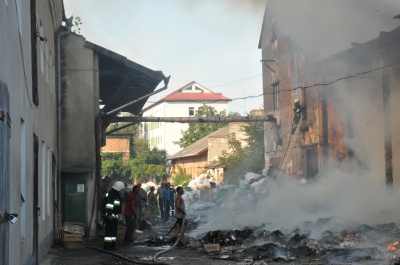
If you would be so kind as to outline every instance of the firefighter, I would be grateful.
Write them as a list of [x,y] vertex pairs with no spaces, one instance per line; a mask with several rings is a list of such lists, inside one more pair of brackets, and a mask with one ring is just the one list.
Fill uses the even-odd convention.
[[292,130],[291,133],[294,134],[295,132],[301,117],[303,118],[303,122],[304,121],[306,117],[305,114],[305,106],[303,105],[301,105],[300,101],[297,97],[294,101],[294,109],[293,107],[294,114],[294,118],[292,126]]
[[121,181],[116,181],[113,185],[111,190],[106,194],[102,206],[104,214],[105,235],[104,238],[104,249],[109,251],[112,250],[117,250],[116,245],[117,235],[118,223],[122,210],[122,202],[121,195],[124,191],[126,185]]

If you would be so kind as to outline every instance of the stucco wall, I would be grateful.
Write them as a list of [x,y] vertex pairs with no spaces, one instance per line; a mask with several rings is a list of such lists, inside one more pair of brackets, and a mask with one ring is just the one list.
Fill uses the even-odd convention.
[[[33,246],[34,217],[38,219],[38,259],[42,259],[49,249],[53,241],[54,199],[53,184],[57,183],[53,178],[53,154],[57,154],[56,135],[56,96],[55,69],[56,61],[55,32],[61,24],[62,14],[60,1],[56,0],[50,5],[49,1],[37,1],[36,8],[36,27],[40,29],[40,34],[45,40],[34,39],[37,45],[38,87],[39,102],[37,106],[33,103],[32,88],[31,31],[30,1],[20,1],[21,5],[16,8],[16,1],[0,1],[0,57],[3,67],[0,67],[0,81],[7,85],[10,98],[11,135],[10,142],[10,184],[9,188],[10,200],[9,209],[0,209],[19,214],[17,224],[6,223],[1,225],[6,226],[9,231],[9,259],[8,264],[32,264],[35,258],[31,255],[34,251]],[[39,145],[38,162],[38,205],[33,205],[34,190],[33,169],[33,134],[38,136]],[[41,213],[39,217],[33,214],[37,206],[41,208]],[[21,204],[21,194],[26,201]],[[17,8],[20,16],[17,16]],[[5,240],[3,236],[0,240]]]
[[[95,120],[99,112],[98,58],[92,50],[84,47],[85,39],[81,36],[72,33],[63,37],[62,46],[62,106],[61,110],[62,122],[62,139],[61,154],[62,172],[69,173],[76,173],[80,176],[93,176],[91,177],[86,177],[87,215],[86,220],[91,220],[92,209],[95,196],[96,156],[95,141]],[[94,236],[95,232],[95,224],[87,224],[86,228],[91,227],[90,236]],[[92,218],[94,223],[96,218]]]

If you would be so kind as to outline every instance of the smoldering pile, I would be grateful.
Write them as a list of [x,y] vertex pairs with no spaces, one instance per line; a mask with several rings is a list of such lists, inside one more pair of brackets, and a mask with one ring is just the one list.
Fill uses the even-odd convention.
[[[292,262],[299,264],[308,264],[312,262],[319,264],[400,264],[400,231],[396,224],[391,223],[374,226],[359,225],[347,230],[336,231],[324,230],[318,239],[311,237],[311,230],[320,228],[330,219],[324,218],[314,223],[309,222],[301,228],[296,228],[292,231],[285,233],[279,230],[267,230],[268,224],[252,229],[247,227],[241,230],[220,230],[210,231],[196,238],[191,238],[185,241],[184,247],[206,252],[214,259],[242,261],[259,261],[285,263]],[[211,244],[218,245],[218,251],[207,252],[205,246]]]

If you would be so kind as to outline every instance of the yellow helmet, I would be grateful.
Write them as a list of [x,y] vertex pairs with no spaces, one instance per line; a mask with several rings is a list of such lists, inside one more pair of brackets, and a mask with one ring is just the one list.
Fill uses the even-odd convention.
[[297,97],[294,101],[294,103],[299,103],[300,101]]

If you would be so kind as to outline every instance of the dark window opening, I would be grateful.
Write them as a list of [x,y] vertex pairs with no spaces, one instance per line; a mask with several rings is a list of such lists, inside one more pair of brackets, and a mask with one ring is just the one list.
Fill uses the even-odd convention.
[[37,43],[36,12],[36,1],[34,0],[31,3],[30,13],[31,17],[31,44],[32,50],[31,48],[32,64],[32,98],[33,102],[37,107],[39,104],[38,85],[38,81],[37,60]]
[[194,108],[195,107],[189,107],[189,116],[194,116],[195,113]]
[[276,83],[272,85],[273,89],[273,98],[274,108],[275,110],[279,109],[279,83]]

